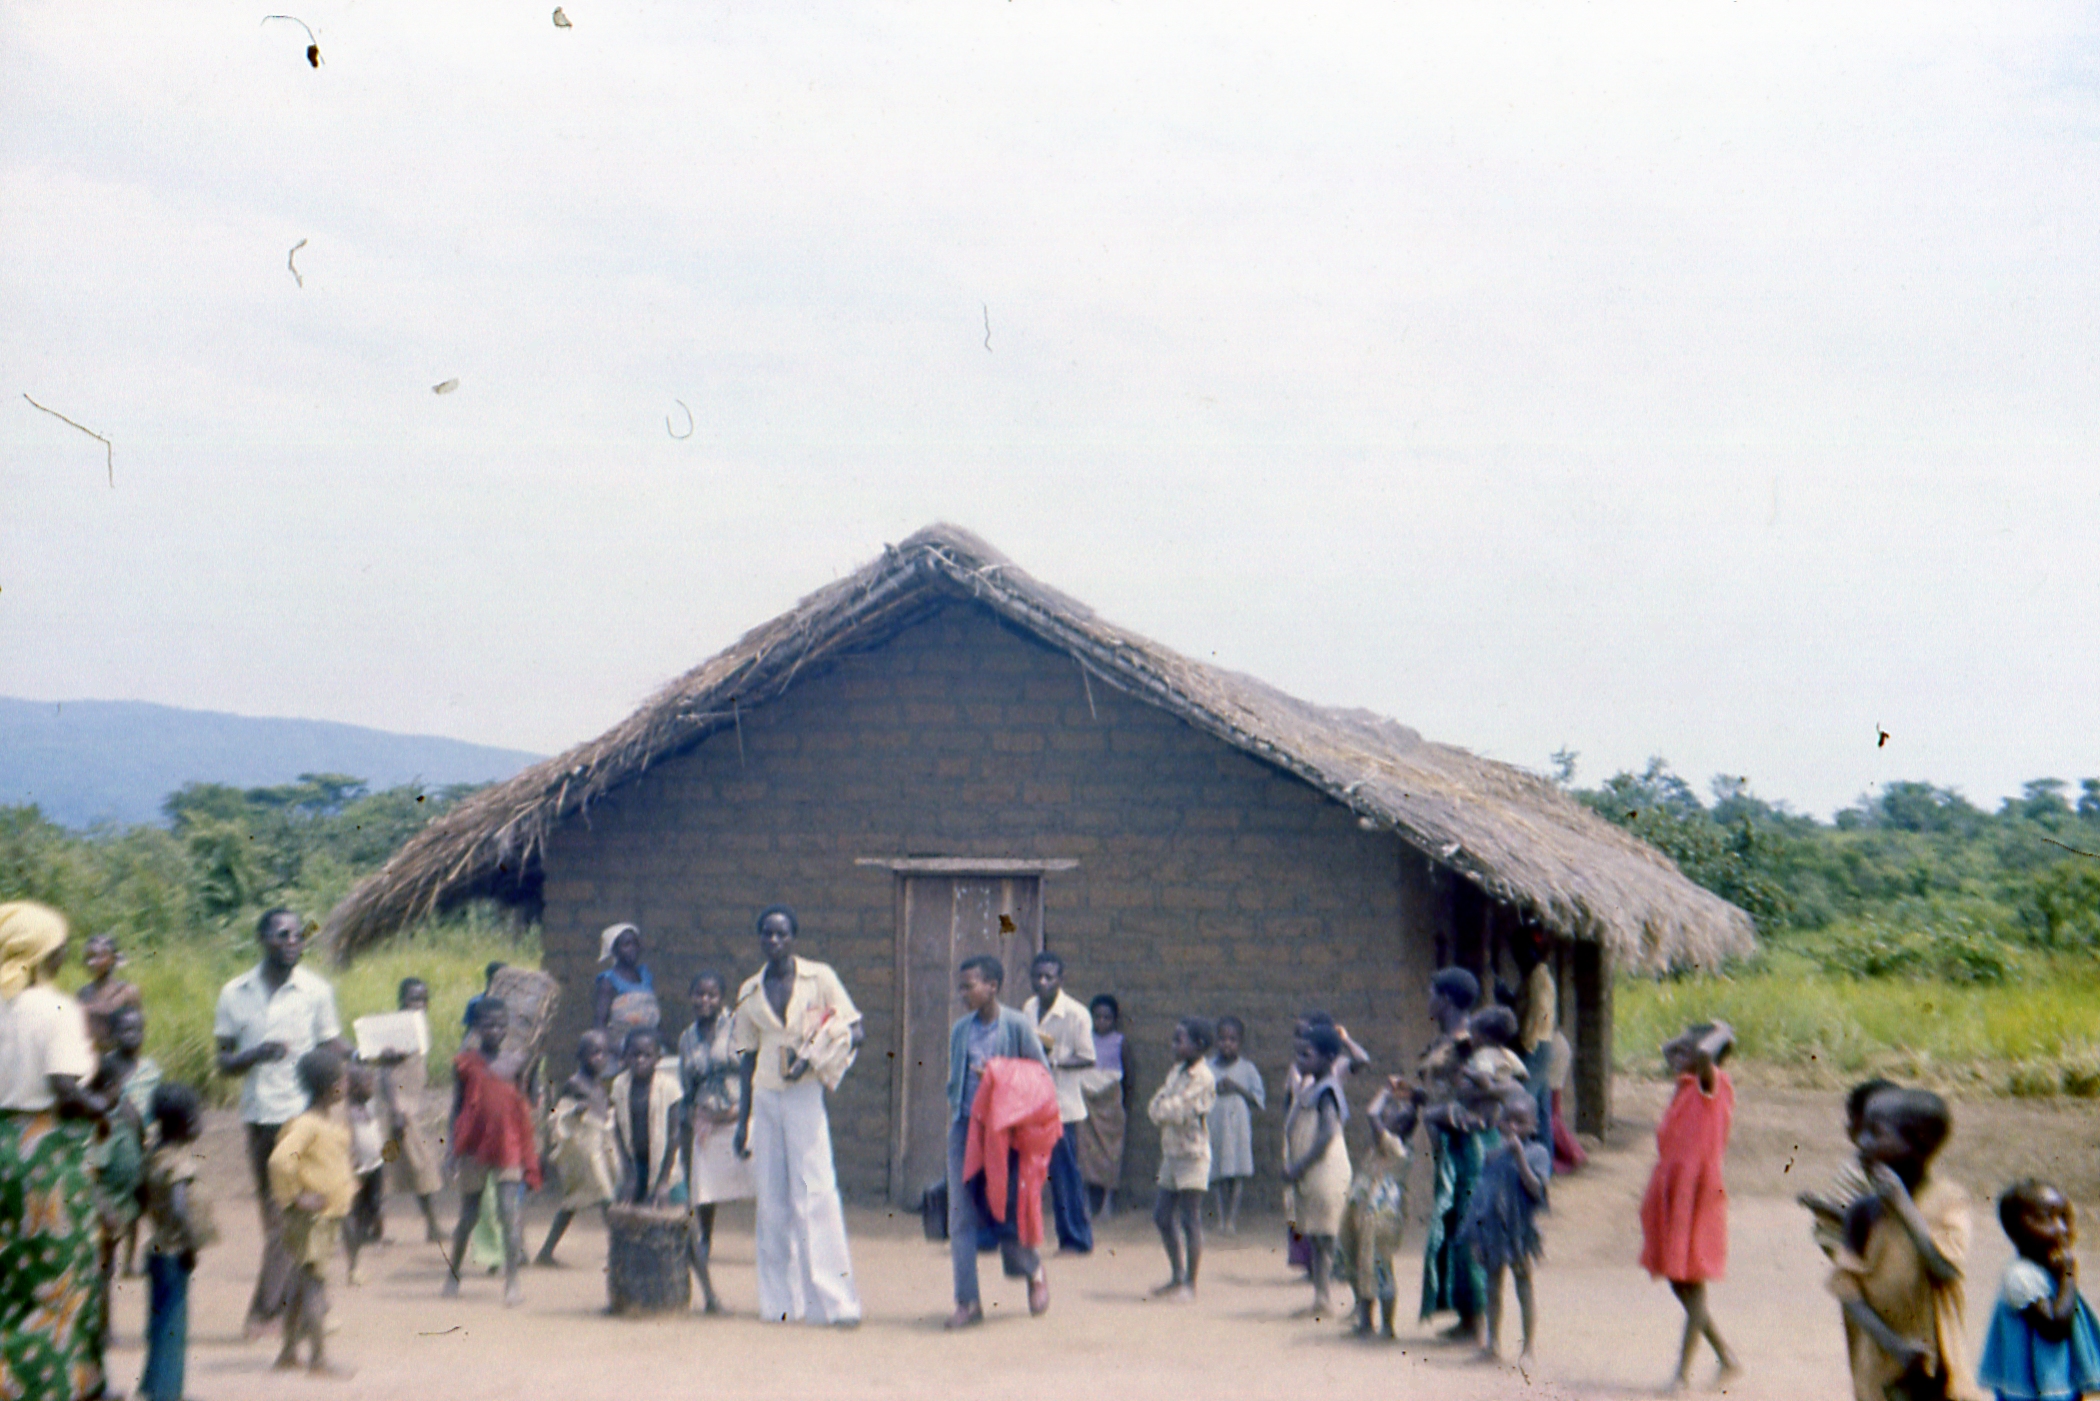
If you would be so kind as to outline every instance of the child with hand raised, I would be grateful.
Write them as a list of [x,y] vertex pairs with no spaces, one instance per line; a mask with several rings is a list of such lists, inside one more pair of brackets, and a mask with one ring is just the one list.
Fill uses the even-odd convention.
[[1846,1213],[1844,1247],[1836,1257],[1829,1287],[1843,1307],[1851,1369],[1857,1401],[1884,1401],[1888,1398],[1975,1398],[1967,1364],[1963,1272],[1972,1227],[1968,1197],[1960,1186],[1932,1174],[1932,1164],[1951,1131],[1951,1117],[1941,1097],[1923,1090],[1891,1088],[1869,1099],[1856,1146],[1873,1192],[1853,1203]]
[[1979,1368],[1979,1380],[2001,1401],[2071,1401],[2100,1391],[2100,1324],[2078,1289],[2075,1210],[2062,1191],[2047,1183],[2027,1178],[2008,1189],[1998,1202],[2001,1225],[2019,1253],[2004,1275]]
[[1718,1331],[1707,1306],[1706,1283],[1724,1274],[1727,1252],[1726,1190],[1722,1171],[1732,1124],[1734,1097],[1732,1082],[1720,1066],[1734,1046],[1733,1030],[1724,1023],[1703,1023],[1690,1027],[1663,1047],[1665,1064],[1677,1080],[1677,1089],[1657,1128],[1658,1159],[1641,1206],[1642,1265],[1654,1277],[1666,1279],[1684,1310],[1685,1322],[1672,1391],[1688,1392],[1697,1345],[1704,1337],[1717,1356],[1722,1384],[1739,1374],[1739,1360]]
[[1487,1340],[1480,1354],[1481,1361],[1498,1361],[1504,1308],[1503,1279],[1505,1272],[1512,1275],[1521,1315],[1522,1343],[1519,1366],[1530,1371],[1537,1327],[1531,1265],[1543,1254],[1535,1216],[1547,1207],[1547,1185],[1551,1169],[1551,1149],[1537,1137],[1537,1101],[1518,1083],[1502,1088],[1495,1108],[1500,1144],[1486,1161],[1459,1234],[1461,1243],[1474,1254],[1487,1274]]
[[1354,1172],[1336,1246],[1335,1269],[1349,1284],[1355,1296],[1354,1333],[1366,1337],[1373,1332],[1373,1305],[1377,1304],[1383,1337],[1394,1338],[1398,1280],[1394,1266],[1405,1224],[1406,1178],[1410,1157],[1408,1142],[1416,1127],[1423,1095],[1394,1076],[1373,1100],[1367,1111],[1373,1140],[1371,1152]]

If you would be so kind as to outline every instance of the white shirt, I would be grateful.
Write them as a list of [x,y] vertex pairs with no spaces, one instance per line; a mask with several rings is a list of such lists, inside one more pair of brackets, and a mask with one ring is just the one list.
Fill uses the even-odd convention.
[[739,1054],[755,1053],[753,1090],[781,1091],[789,1087],[784,1071],[795,1055],[810,1052],[826,1022],[836,1017],[848,1029],[862,1018],[833,969],[825,964],[795,955],[795,975],[784,1018],[775,1014],[764,992],[764,968],[743,982],[732,1019],[731,1048]]
[[74,1076],[85,1085],[93,1077],[98,1065],[88,1034],[85,1014],[75,999],[51,987],[32,984],[10,1001],[0,1000],[0,1110],[33,1112],[51,1109],[57,1100],[49,1082],[52,1075]]
[[246,1051],[266,1041],[283,1042],[288,1052],[282,1059],[257,1063],[244,1075],[239,1114],[245,1123],[285,1124],[308,1108],[308,1096],[297,1080],[297,1059],[320,1044],[341,1036],[331,985],[301,965],[295,966],[286,981],[272,994],[266,986],[260,965],[228,982],[220,993],[214,1019],[214,1037],[233,1041],[236,1051]]
[[1082,1069],[1060,1068],[1072,1060],[1094,1061],[1096,1055],[1091,1012],[1061,988],[1048,1013],[1038,1019],[1039,998],[1030,997],[1022,1008],[1023,1013],[1040,1032],[1049,1032],[1052,1039],[1047,1053],[1055,1083],[1061,1123],[1077,1123],[1087,1118],[1083,1084],[1086,1072]]

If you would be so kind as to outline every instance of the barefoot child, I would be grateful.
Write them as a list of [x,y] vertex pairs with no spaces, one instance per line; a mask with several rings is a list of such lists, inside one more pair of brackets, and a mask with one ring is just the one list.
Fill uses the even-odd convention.
[[1259,1070],[1242,1055],[1245,1037],[1244,1023],[1236,1016],[1225,1016],[1216,1023],[1216,1050],[1210,1061],[1218,1096],[1210,1123],[1212,1158],[1211,1182],[1217,1193],[1216,1216],[1226,1235],[1235,1235],[1243,1188],[1255,1171],[1251,1135],[1251,1111],[1265,1108],[1265,1089]]
[[358,1186],[343,1234],[348,1263],[347,1282],[357,1287],[364,1282],[358,1261],[363,1247],[383,1237],[383,1200],[384,1132],[373,1107],[378,1083],[373,1067],[355,1062],[346,1069],[346,1118],[351,1134],[352,1171]]
[[2077,1288],[2075,1209],[2059,1188],[2029,1178],[2010,1187],[1999,1200],[2000,1225],[2016,1248],[2017,1258],[2006,1270],[1979,1368],[1979,1379],[2001,1401],[2073,1401],[2100,1390],[2100,1324]]
[[731,1043],[732,1017],[725,1014],[726,984],[722,975],[708,970],[695,977],[688,989],[695,1020],[680,1037],[678,1066],[682,1090],[680,1146],[684,1156],[683,1171],[696,1228],[690,1241],[694,1270],[702,1286],[704,1311],[715,1315],[724,1311],[711,1283],[709,1265],[717,1205],[751,1198],[756,1194],[749,1163],[735,1153],[733,1139],[743,1102],[739,1060]]
[[1313,1023],[1296,1039],[1294,1061],[1299,1084],[1285,1118],[1283,1181],[1286,1187],[1286,1215],[1291,1227],[1308,1244],[1314,1297],[1310,1312],[1316,1317],[1332,1317],[1331,1274],[1336,1238],[1340,1231],[1351,1182],[1351,1167],[1342,1134],[1347,1115],[1346,1097],[1340,1085],[1340,1063],[1345,1051],[1342,1033],[1331,1023]]
[[150,1116],[159,1141],[144,1167],[145,1212],[152,1228],[146,1255],[149,1295],[145,1365],[138,1391],[148,1401],[183,1401],[185,1374],[188,1294],[199,1251],[218,1239],[209,1199],[196,1181],[202,1160],[194,1148],[202,1129],[202,1107],[196,1092],[186,1085],[166,1083],[154,1090]]
[[1154,1216],[1170,1265],[1171,1279],[1153,1291],[1155,1296],[1194,1299],[1202,1249],[1202,1205],[1212,1163],[1208,1119],[1216,1100],[1215,1082],[1205,1058],[1214,1038],[1209,1024],[1198,1018],[1184,1017],[1176,1026],[1171,1045],[1175,1064],[1148,1106],[1148,1117],[1161,1131],[1161,1153]]
[[1968,1198],[1960,1186],[1932,1175],[1931,1164],[1951,1131],[1951,1116],[1939,1096],[1923,1090],[1892,1089],[1876,1093],[1868,1100],[1857,1148],[1874,1193],[1855,1202],[1846,1214],[1844,1248],[1836,1258],[1829,1288],[1843,1306],[1856,1401],[1883,1401],[1889,1395],[1970,1401],[1976,1397],[1967,1362],[1962,1273],[1972,1228]]
[[1724,1382],[1739,1372],[1737,1360],[1711,1319],[1706,1300],[1706,1283],[1724,1273],[1727,1250],[1726,1195],[1722,1168],[1732,1124],[1733,1084],[1719,1065],[1733,1047],[1733,1032],[1723,1023],[1693,1025],[1662,1048],[1667,1068],[1676,1076],[1677,1090],[1657,1127],[1658,1159],[1640,1209],[1644,1245],[1641,1261],[1652,1277],[1667,1279],[1686,1314],[1674,1389],[1689,1390],[1695,1351],[1702,1336],[1713,1346]]
[[288,1285],[282,1347],[274,1365],[279,1371],[298,1367],[298,1346],[302,1339],[310,1343],[309,1371],[320,1376],[338,1373],[325,1359],[326,1269],[335,1254],[343,1220],[349,1212],[355,1188],[351,1167],[349,1129],[339,1109],[345,1094],[344,1062],[333,1050],[323,1046],[304,1053],[296,1064],[297,1079],[309,1097],[309,1108],[283,1127],[268,1161],[271,1192],[284,1215],[284,1244],[295,1271]]
[[524,1301],[516,1271],[522,1259],[521,1216],[524,1191],[540,1184],[540,1171],[530,1107],[515,1080],[519,1067],[500,1052],[510,1024],[506,1003],[487,993],[474,1002],[471,1035],[454,1060],[455,1088],[451,1152],[457,1161],[461,1216],[454,1233],[444,1296],[458,1296],[461,1266],[482,1207],[484,1189],[494,1186],[495,1212],[501,1238],[505,1307],[515,1307]]
[[1391,1077],[1367,1110],[1373,1141],[1371,1152],[1354,1171],[1335,1252],[1335,1271],[1349,1283],[1355,1298],[1354,1332],[1363,1337],[1373,1332],[1373,1305],[1377,1305],[1381,1335],[1394,1338],[1398,1280],[1393,1265],[1404,1231],[1406,1177],[1410,1155],[1407,1145],[1419,1119],[1420,1091],[1412,1091],[1396,1077]]
[[1094,1027],[1095,1065],[1080,1074],[1080,1084],[1087,1111],[1075,1137],[1075,1149],[1081,1175],[1095,1199],[1091,1204],[1093,1217],[1105,1219],[1113,1215],[1123,1168],[1124,1147],[1135,1071],[1120,1023],[1120,1006],[1115,996],[1100,993],[1088,1004]]
[[1487,1341],[1481,1352],[1482,1361],[1499,1361],[1505,1270],[1512,1276],[1521,1314],[1522,1344],[1519,1365],[1528,1372],[1532,1364],[1536,1317],[1531,1265],[1543,1254],[1535,1217],[1546,1208],[1551,1149],[1536,1136],[1537,1102],[1522,1084],[1510,1084],[1501,1090],[1497,1126],[1502,1143],[1484,1165],[1460,1238],[1487,1271]]
[[[425,1224],[425,1239],[440,1244],[445,1238],[437,1219],[434,1199],[442,1184],[442,1155],[432,1143],[426,1106],[429,1078],[426,1054],[393,1052],[375,1058],[380,1078],[380,1118],[387,1135],[387,1147],[396,1166],[397,1186],[405,1184],[415,1199]],[[403,978],[397,989],[397,1010],[428,1015],[429,987],[421,978]]]
[[612,1124],[612,1107],[607,1086],[617,1067],[608,1035],[593,1029],[578,1039],[577,1071],[558,1088],[550,1123],[552,1158],[563,1187],[563,1196],[535,1262],[539,1266],[555,1265],[554,1250],[579,1211],[608,1206],[616,1197],[621,1170]]

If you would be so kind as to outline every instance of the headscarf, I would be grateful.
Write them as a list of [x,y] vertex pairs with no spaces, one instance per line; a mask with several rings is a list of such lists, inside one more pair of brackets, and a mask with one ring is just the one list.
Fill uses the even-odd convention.
[[67,941],[68,928],[64,917],[55,910],[34,902],[0,902],[0,999],[11,1002],[32,983],[41,964]]
[[639,936],[641,932],[637,926],[631,923],[618,923],[606,927],[601,933],[601,951],[598,962],[602,964],[612,962],[614,955],[614,946],[619,937],[625,933],[632,932]]

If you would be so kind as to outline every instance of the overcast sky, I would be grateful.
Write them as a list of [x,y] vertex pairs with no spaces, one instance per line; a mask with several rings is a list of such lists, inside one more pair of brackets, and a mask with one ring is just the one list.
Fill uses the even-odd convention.
[[[552,752],[609,727],[658,684],[929,520],[959,522],[1115,621],[1318,701],[1367,706],[1494,757],[1539,769],[1565,744],[1590,782],[1659,752],[1696,782],[1723,771],[1818,814],[1889,778],[1930,778],[1991,802],[2033,776],[2100,773],[2100,13],[2047,5],[1261,6],[979,0],[953,5],[629,3],[502,4],[289,0],[319,40],[251,5],[14,2],[0,18],[0,695],[127,699],[356,723]],[[114,491],[100,444],[22,401],[24,392],[114,441]]]

